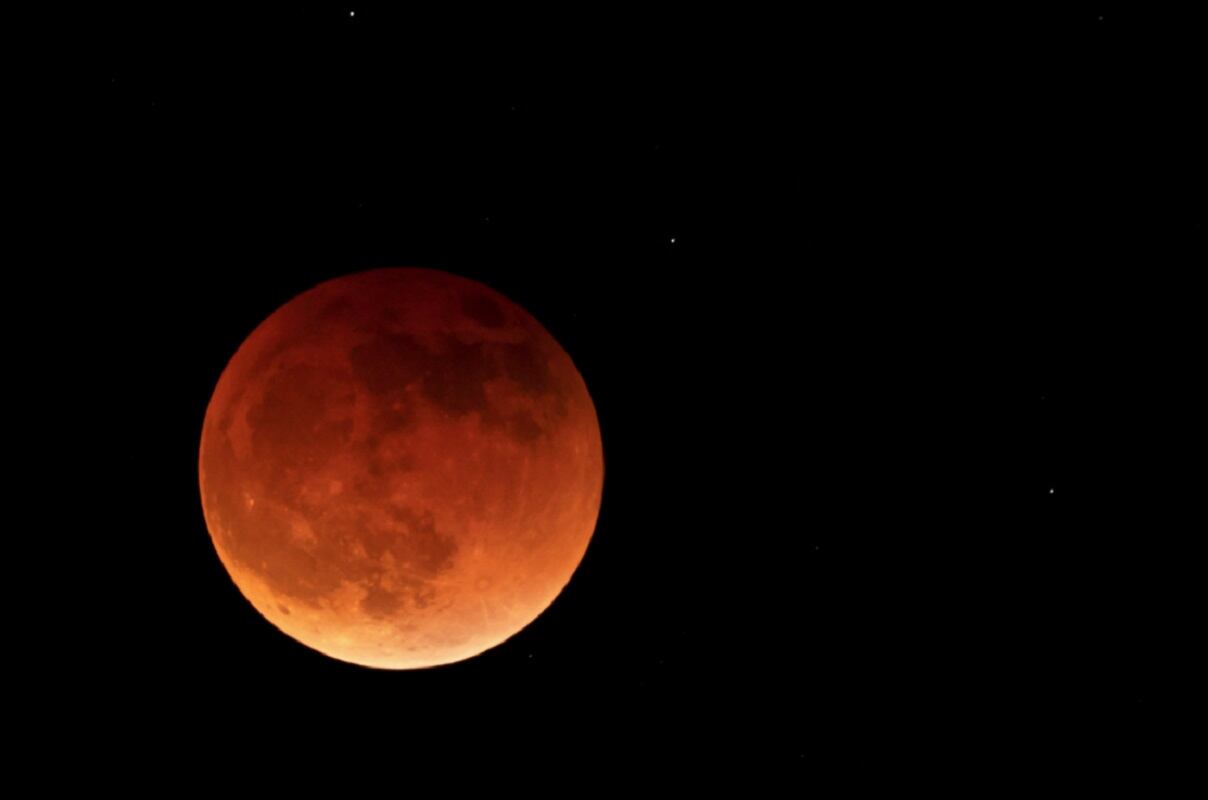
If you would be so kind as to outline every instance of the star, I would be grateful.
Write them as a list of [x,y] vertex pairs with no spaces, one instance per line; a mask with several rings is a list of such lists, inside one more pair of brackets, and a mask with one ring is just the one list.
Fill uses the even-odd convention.
[[350,17],[355,17],[355,11],[350,11],[349,14]]
[[670,239],[670,243],[674,244],[676,242],[676,238],[675,237],[671,237]]
[[1049,494],[1051,495],[1055,493],[1055,489],[1051,488],[1050,487]]

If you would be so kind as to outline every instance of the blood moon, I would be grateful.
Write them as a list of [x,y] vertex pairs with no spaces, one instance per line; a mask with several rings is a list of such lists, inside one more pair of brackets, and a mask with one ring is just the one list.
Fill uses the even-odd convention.
[[240,346],[220,377],[204,418],[198,472],[205,519],[219,556],[238,588],[267,620],[300,642],[335,658],[371,667],[401,669],[427,667],[467,659],[507,639],[535,619],[563,589],[585,553],[597,521],[603,482],[603,454],[597,415],[584,381],[567,353],[533,317],[509,299],[476,282],[434,270],[392,267],[329,280],[292,299],[262,322]]

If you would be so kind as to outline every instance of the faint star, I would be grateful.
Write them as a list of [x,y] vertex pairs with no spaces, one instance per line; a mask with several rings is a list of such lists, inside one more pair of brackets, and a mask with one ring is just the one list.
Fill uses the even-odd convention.
[[671,237],[673,238],[670,238],[670,243],[674,244],[676,242],[676,238],[675,237]]
[[1050,487],[1049,494],[1051,495],[1055,493],[1055,490],[1051,488]]

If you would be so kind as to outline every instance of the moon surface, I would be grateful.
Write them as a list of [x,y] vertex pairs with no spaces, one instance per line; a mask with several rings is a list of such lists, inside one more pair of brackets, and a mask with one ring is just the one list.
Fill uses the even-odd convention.
[[534,620],[565,587],[584,555],[598,519],[604,472],[600,427],[586,385],[568,354],[528,312],[487,286],[441,271],[391,267],[328,280],[294,298],[263,321],[242,344],[222,373],[206,411],[200,445],[199,478],[205,519],[217,553],[238,588],[267,620],[294,639],[333,658],[376,668],[403,669],[429,667],[470,658],[504,641]]

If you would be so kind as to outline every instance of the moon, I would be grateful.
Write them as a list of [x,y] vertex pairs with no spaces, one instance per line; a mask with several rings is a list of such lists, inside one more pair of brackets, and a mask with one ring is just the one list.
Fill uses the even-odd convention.
[[304,645],[342,661],[383,669],[423,668],[465,660],[501,643],[532,622],[563,590],[586,552],[598,519],[605,470],[598,417],[586,384],[568,354],[537,320],[515,303],[480,283],[436,270],[389,267],[328,280],[288,301],[253,330],[222,372],[205,413],[199,453],[199,481],[205,520],[218,556],[242,594],[269,622]]

